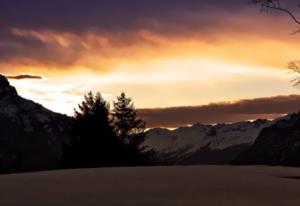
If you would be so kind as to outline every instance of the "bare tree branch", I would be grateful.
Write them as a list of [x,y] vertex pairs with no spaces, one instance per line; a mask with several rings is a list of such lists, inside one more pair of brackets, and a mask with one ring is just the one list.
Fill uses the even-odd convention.
[[263,10],[267,9],[271,9],[279,11],[285,13],[290,16],[295,23],[300,25],[300,20],[289,10],[281,7],[281,5],[280,0],[254,0],[252,1],[256,4],[260,4]]
[[295,78],[291,81],[293,82],[295,87],[299,87],[300,85],[300,60],[296,60],[298,61],[293,61],[288,64],[288,68],[293,72],[299,75],[298,76],[298,77]]
[[[291,17],[291,18],[296,24],[300,25],[300,21],[290,10],[283,8],[282,7],[280,1],[281,0],[252,0],[253,3],[261,5],[262,11],[268,11],[269,9],[274,10],[276,10],[284,13]],[[300,87],[300,60],[296,60],[298,61],[293,61],[288,64],[288,69],[289,69],[298,76],[291,81],[293,82],[295,87]],[[300,32],[300,28],[298,26],[298,30],[295,31],[291,34],[295,34]]]

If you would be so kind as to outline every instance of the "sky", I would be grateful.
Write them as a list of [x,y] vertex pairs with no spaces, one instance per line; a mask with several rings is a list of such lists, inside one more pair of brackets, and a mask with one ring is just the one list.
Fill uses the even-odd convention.
[[[299,98],[299,89],[294,87],[291,82],[295,75],[287,70],[287,65],[290,61],[299,59],[300,34],[290,34],[298,28],[288,16],[275,12],[261,12],[259,6],[251,4],[249,0],[213,0],[207,1],[195,0],[104,0],[0,0],[0,72],[10,78],[10,83],[17,88],[19,94],[26,98],[31,99],[54,111],[71,115],[75,106],[83,100],[83,95],[91,90],[101,92],[105,99],[112,101],[123,91],[132,97],[143,118],[147,120],[150,126],[176,127],[197,122],[208,123],[229,122],[261,118],[272,118],[297,110],[295,103]],[[283,1],[283,6],[292,10],[297,16],[297,1]],[[250,102],[256,105],[254,110],[246,103]],[[225,106],[222,110],[215,109],[215,105]],[[275,104],[275,108],[269,109],[269,103]],[[240,111],[241,104],[246,107]]]

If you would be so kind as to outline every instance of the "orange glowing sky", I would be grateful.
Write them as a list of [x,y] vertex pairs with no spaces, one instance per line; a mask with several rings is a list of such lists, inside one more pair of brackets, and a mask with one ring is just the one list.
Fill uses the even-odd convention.
[[[103,22],[84,27],[80,32],[71,28],[63,28],[44,20],[45,26],[40,26],[35,22],[26,26],[17,23],[5,24],[5,33],[7,40],[0,41],[0,52],[6,54],[4,58],[0,58],[0,71],[6,75],[17,75],[21,73],[42,75],[43,79],[10,80],[22,96],[36,101],[55,111],[68,114],[72,114],[74,107],[82,100],[83,94],[91,90],[101,92],[108,101],[113,100],[122,90],[133,98],[138,108],[147,108],[200,105],[215,102],[283,95],[297,94],[298,90],[292,86],[290,80],[295,76],[287,70],[286,66],[289,61],[299,59],[300,36],[290,34],[296,27],[286,16],[277,13],[268,15],[260,13],[258,8],[245,2],[235,7],[227,4],[220,0],[212,2],[219,2],[219,6],[205,5],[204,9],[197,3],[196,8],[179,6],[175,8],[169,5],[165,5],[151,16],[136,16],[140,20],[136,24],[126,27],[126,23],[131,23],[132,19],[128,17],[128,22],[110,22],[115,27],[102,26]],[[138,6],[126,8],[134,13]],[[161,7],[158,2],[152,8]],[[162,16],[157,12],[168,13]],[[196,2],[189,0],[185,4]],[[233,6],[235,1],[229,1]],[[78,24],[83,23],[78,20]]]

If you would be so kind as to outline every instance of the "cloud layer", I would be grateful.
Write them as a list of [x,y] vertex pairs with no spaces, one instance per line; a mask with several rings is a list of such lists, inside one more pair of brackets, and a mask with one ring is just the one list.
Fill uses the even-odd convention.
[[[52,108],[57,111],[64,112],[78,103],[79,96],[75,93],[71,96],[63,91],[75,88],[80,88],[79,92],[91,89],[115,95],[121,90],[131,94],[141,108],[156,107],[166,107],[174,105],[194,105],[225,100],[240,99],[296,93],[290,86],[288,76],[283,69],[290,60],[298,59],[300,43],[297,35],[288,35],[296,26],[285,16],[273,11],[266,15],[260,13],[258,7],[245,0],[64,0],[0,0],[0,73],[10,74],[12,79],[38,79],[40,76],[18,75],[22,73],[27,74],[36,73],[48,77],[43,81],[14,81],[21,93],[25,96]],[[257,116],[271,118],[279,112],[254,113],[248,114],[231,111],[232,116],[227,112],[231,104],[224,103],[197,107],[172,108],[159,110],[146,110],[142,113],[151,125],[173,126],[203,121],[208,123],[233,121],[241,119],[253,119]],[[285,6],[290,6],[298,1],[292,0]],[[177,113],[182,114],[177,121],[175,117]],[[54,102],[59,100],[64,102]]]
[[[147,57],[162,47],[166,48],[168,44],[193,39],[204,44],[209,44],[218,39],[231,39],[234,33],[247,34],[255,32],[267,36],[271,33],[269,24],[267,28],[262,21],[257,21],[258,9],[246,0],[213,0],[209,1],[189,0],[155,0],[151,1],[145,0],[104,0],[100,1],[92,0],[55,0],[51,1],[31,0],[24,1],[16,0],[1,0],[0,5],[0,65],[6,63],[6,67],[2,66],[0,71],[27,66],[31,68],[42,68],[46,70],[65,70],[77,68],[85,68],[100,72],[109,70],[115,59],[140,58],[141,54]],[[157,55],[163,56],[163,54],[157,51]]]
[[139,116],[147,122],[147,127],[168,127],[173,128],[198,123],[198,122],[207,124],[224,123],[229,123],[246,120],[252,120],[260,118],[265,118],[272,119],[288,113],[299,111],[300,95],[291,95],[289,96],[281,96],[243,100],[235,102],[216,103],[202,106],[184,107],[159,108],[155,109],[143,109],[139,110]]

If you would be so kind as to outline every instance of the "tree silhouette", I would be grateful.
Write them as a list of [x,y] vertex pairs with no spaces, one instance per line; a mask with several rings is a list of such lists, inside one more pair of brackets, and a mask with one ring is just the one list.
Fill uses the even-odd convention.
[[291,18],[296,24],[300,25],[300,20],[289,10],[285,8],[283,8],[280,0],[253,0],[253,3],[258,4],[261,6],[262,11],[268,11],[269,9],[274,10],[278,10],[276,11],[282,12],[286,14],[291,17]]
[[73,119],[70,143],[64,147],[63,157],[62,161],[63,167],[69,168],[80,167],[88,167],[109,166],[122,164],[122,154],[124,150],[123,144],[114,133],[114,129],[111,125],[111,121],[109,117],[109,105],[102,97],[100,93],[94,94],[91,92],[84,96],[84,100],[78,107],[79,110],[75,110],[75,115]]
[[115,129],[116,134],[120,140],[127,145],[128,153],[130,156],[128,159],[132,160],[131,164],[141,164],[146,162],[149,160],[149,156],[151,152],[145,152],[146,148],[141,145],[145,139],[145,122],[138,118],[136,110],[133,102],[131,98],[127,97],[123,91],[120,96],[117,97],[117,101],[114,102],[113,117],[113,122]]
[[64,146],[63,151],[62,159],[61,163],[63,168],[82,168],[91,167],[114,166],[121,166],[144,165],[149,164],[150,152],[144,152],[145,148],[140,145],[143,143],[145,136],[145,124],[142,120],[138,119],[131,99],[126,97],[124,93],[119,97],[117,102],[113,103],[115,107],[112,115],[110,112],[110,106],[102,97],[100,93],[94,94],[91,92],[84,96],[84,101],[78,105],[78,110],[75,109],[75,114],[72,121],[70,142]]
[[[288,64],[288,68],[295,73],[299,75],[300,75],[300,60],[296,61],[293,61]],[[297,87],[299,87],[300,85],[300,78],[299,76],[295,78],[291,81],[294,82],[294,86]]]
[[116,128],[116,133],[120,139],[124,142],[128,144],[132,144],[139,145],[144,141],[145,131],[145,122],[138,118],[137,119],[137,114],[135,110],[134,103],[133,103],[131,98],[126,97],[125,93],[123,91],[119,97],[117,97],[117,102],[114,102],[113,117],[114,115],[114,125]]

